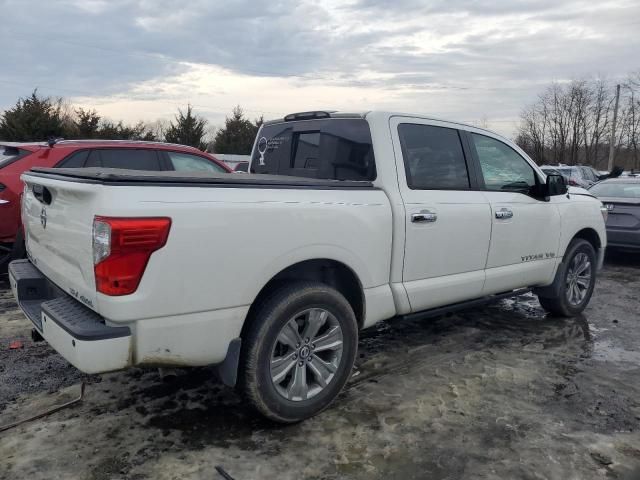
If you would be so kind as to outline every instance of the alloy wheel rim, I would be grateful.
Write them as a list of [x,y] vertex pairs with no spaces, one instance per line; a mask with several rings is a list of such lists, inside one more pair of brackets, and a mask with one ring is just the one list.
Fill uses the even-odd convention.
[[584,300],[591,285],[592,277],[592,267],[591,262],[587,254],[580,252],[574,256],[569,266],[566,277],[566,294],[568,302],[574,306],[580,305]]
[[330,384],[338,370],[343,351],[343,337],[340,325],[335,316],[324,308],[310,308],[297,313],[286,322],[278,334],[272,350],[270,362],[270,373],[272,382],[277,392],[286,399],[292,401],[304,401],[316,396]]

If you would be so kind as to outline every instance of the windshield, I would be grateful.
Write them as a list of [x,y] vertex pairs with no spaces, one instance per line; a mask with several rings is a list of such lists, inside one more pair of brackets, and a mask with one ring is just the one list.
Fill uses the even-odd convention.
[[640,199],[640,182],[629,183],[615,182],[607,183],[600,183],[595,185],[588,190],[596,196],[607,197],[612,197],[625,198]]
[[0,168],[1,168],[24,156],[29,153],[27,150],[22,150],[15,147],[9,146],[0,147]]

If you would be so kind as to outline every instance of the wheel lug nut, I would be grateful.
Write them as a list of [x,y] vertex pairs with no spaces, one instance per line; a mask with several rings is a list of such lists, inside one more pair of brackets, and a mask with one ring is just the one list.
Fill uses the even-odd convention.
[[315,349],[315,344],[311,344],[311,349]]
[[297,343],[296,346],[296,348],[299,348],[300,347],[300,343]]
[[309,341],[309,338],[306,338],[305,340],[305,344],[306,342],[308,345]]
[[294,360],[297,359],[297,354],[294,353],[292,357]]
[[300,367],[304,366],[304,362],[300,361],[299,364]]

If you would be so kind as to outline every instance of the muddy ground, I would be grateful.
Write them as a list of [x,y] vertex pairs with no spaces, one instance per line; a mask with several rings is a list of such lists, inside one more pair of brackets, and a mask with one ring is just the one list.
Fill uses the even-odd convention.
[[[219,479],[215,466],[220,464],[235,479],[480,479],[640,479],[640,255],[620,254],[608,257],[593,300],[583,317],[565,320],[547,317],[532,294],[452,316],[418,322],[387,321],[362,334],[357,370],[345,391],[328,411],[300,425],[277,427],[254,416],[233,391],[217,384],[210,369],[183,370],[174,378],[161,378],[156,370],[135,370],[97,376],[82,376],[44,343],[31,343],[30,326],[12,301],[6,280],[0,279],[0,424],[6,424],[75,397],[83,380],[87,383],[86,397],[80,404],[0,434],[0,479]],[[8,349],[12,340],[22,340],[24,349]]]

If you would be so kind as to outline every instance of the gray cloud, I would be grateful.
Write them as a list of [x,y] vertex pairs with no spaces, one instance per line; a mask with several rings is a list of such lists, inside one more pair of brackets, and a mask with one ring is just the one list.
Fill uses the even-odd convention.
[[[640,45],[640,4],[624,0],[599,4],[590,1],[524,0],[501,1],[489,0],[432,1],[410,0],[363,0],[331,7],[320,2],[290,0],[213,2],[204,0],[181,2],[170,0],[82,0],[65,2],[0,0],[3,27],[0,31],[0,109],[14,103],[18,96],[26,95],[36,86],[46,93],[67,96],[87,96],[132,95],[130,89],[139,82],[169,78],[189,70],[183,62],[208,64],[255,76],[294,76],[298,85],[312,83],[388,89],[391,101],[403,100],[429,106],[438,95],[442,111],[477,118],[483,115],[511,118],[546,83],[605,71],[615,78],[640,67],[636,56]],[[168,93],[161,90],[144,94],[146,99],[165,98]],[[415,38],[438,38],[433,49]],[[242,98],[230,100],[229,104],[242,103]]]

